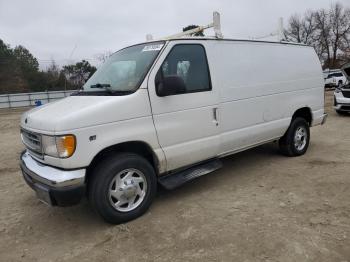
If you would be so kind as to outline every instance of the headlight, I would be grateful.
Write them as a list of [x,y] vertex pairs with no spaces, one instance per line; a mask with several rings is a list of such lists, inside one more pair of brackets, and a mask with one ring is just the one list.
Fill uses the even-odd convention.
[[74,135],[54,136],[50,136],[42,135],[42,145],[44,154],[55,157],[66,158],[72,156],[75,150],[76,146],[76,140]]
[[47,155],[51,156],[58,157],[57,147],[56,146],[55,138],[54,136],[50,136],[42,135],[42,149],[44,154]]

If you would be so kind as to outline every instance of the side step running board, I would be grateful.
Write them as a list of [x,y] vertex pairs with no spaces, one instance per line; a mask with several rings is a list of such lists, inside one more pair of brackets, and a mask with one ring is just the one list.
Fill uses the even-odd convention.
[[163,176],[162,176],[158,178],[158,182],[164,187],[169,190],[176,188],[198,177],[205,175],[214,171],[222,167],[222,162],[218,159],[214,159],[197,165],[176,173]]

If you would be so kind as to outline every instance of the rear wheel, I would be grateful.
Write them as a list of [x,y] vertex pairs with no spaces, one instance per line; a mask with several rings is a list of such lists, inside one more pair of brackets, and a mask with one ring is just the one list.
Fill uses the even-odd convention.
[[96,212],[104,218],[104,220],[110,223],[117,224],[129,221],[138,217],[145,213],[152,201],[157,191],[157,182],[155,173],[153,168],[147,160],[135,154],[127,153],[118,154],[108,157],[96,166],[93,172],[92,177],[89,183],[89,201]]
[[279,145],[281,153],[287,156],[298,156],[302,155],[306,152],[309,145],[310,138],[310,134],[309,125],[304,118],[296,117],[298,118],[293,119],[291,124],[283,137],[279,141]]

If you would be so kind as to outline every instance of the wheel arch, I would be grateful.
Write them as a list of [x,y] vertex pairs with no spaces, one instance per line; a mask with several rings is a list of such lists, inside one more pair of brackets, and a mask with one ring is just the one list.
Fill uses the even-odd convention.
[[298,109],[293,113],[292,120],[291,120],[292,122],[295,118],[300,117],[305,119],[309,125],[310,127],[312,123],[312,112],[310,108],[308,107],[303,107]]
[[157,156],[150,145],[143,141],[129,141],[127,142],[119,143],[108,147],[103,149],[95,155],[87,169],[86,177],[87,183],[95,166],[104,158],[112,154],[121,153],[125,152],[138,154],[146,159],[152,165],[154,169],[157,176],[159,172],[159,160]]

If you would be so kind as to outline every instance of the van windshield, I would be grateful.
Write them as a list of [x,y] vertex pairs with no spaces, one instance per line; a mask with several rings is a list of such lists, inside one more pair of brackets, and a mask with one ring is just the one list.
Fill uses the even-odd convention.
[[111,93],[128,92],[133,92],[137,90],[158,54],[164,45],[164,42],[153,42],[129,47],[116,52],[103,64],[83,86],[83,91],[86,92],[107,91]]

